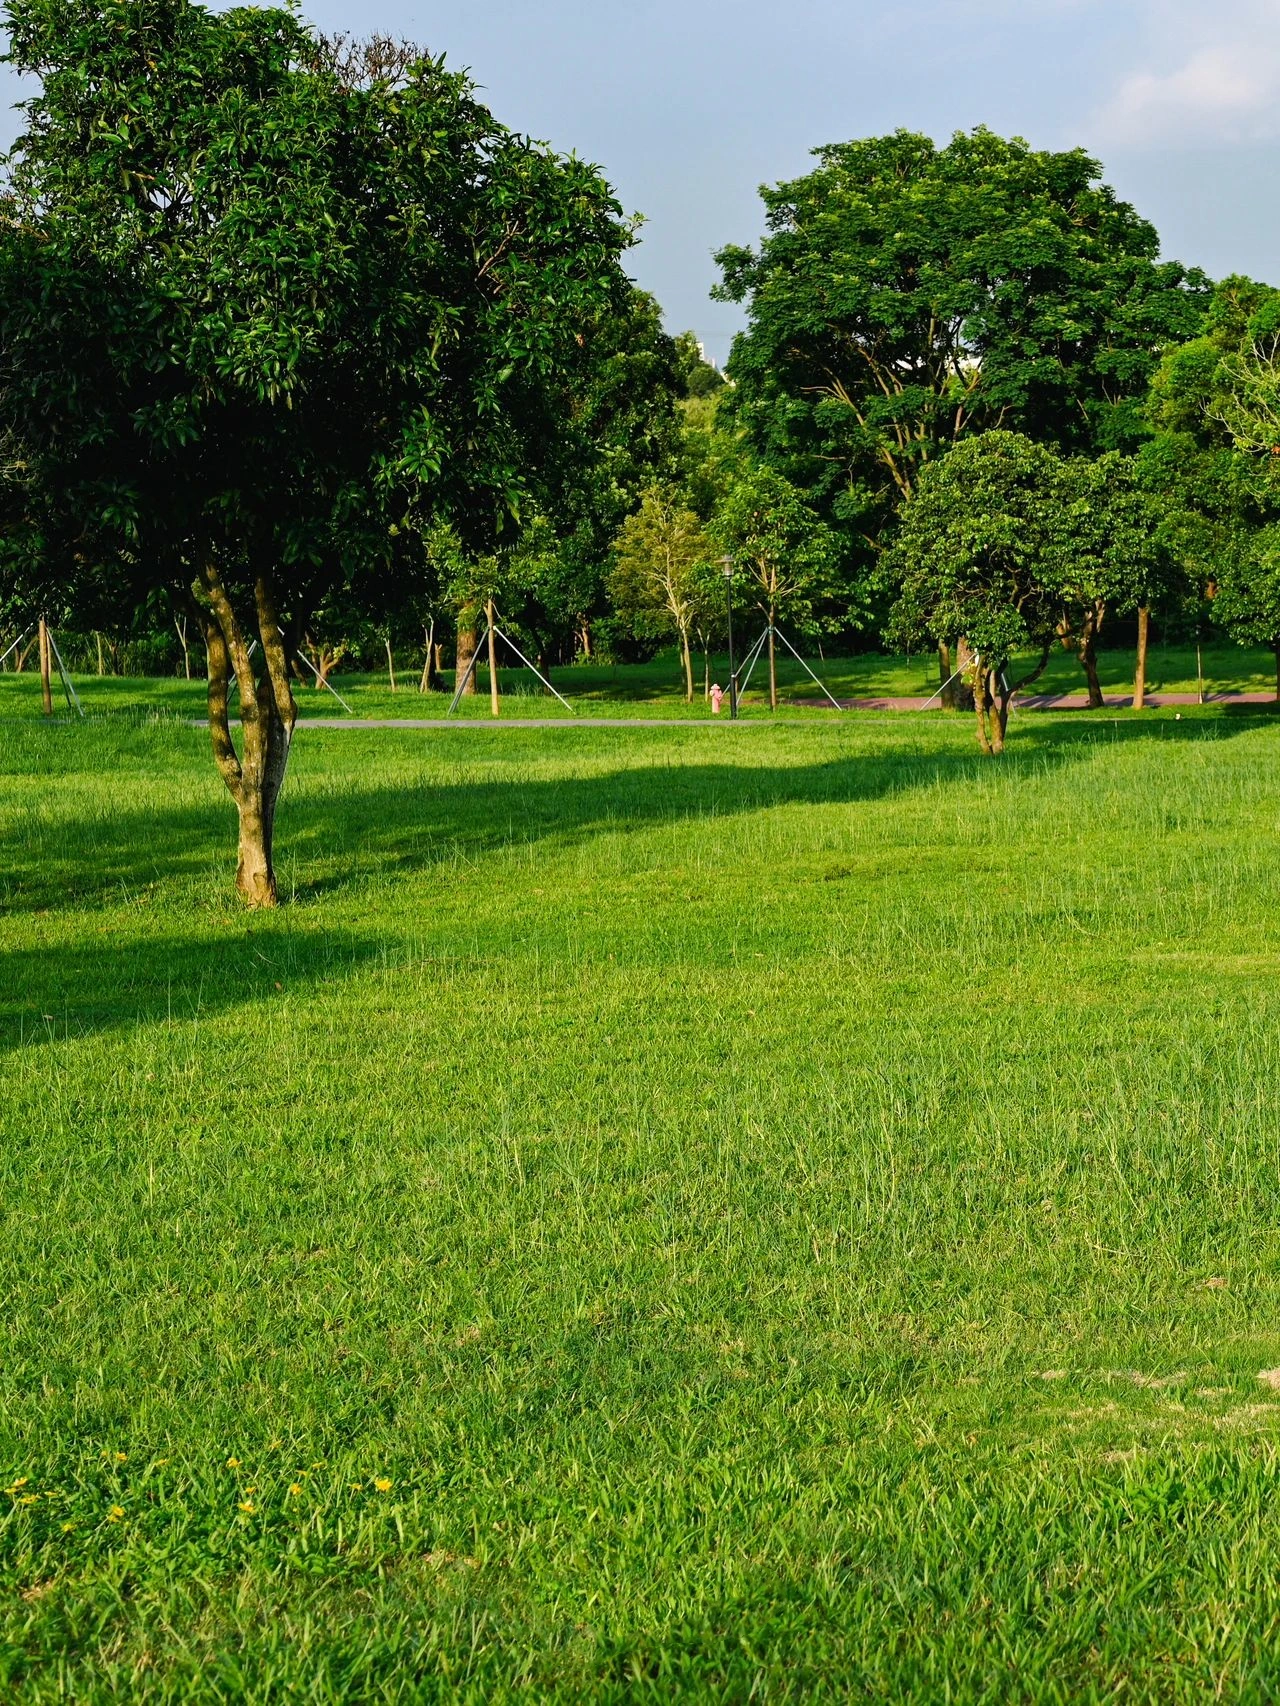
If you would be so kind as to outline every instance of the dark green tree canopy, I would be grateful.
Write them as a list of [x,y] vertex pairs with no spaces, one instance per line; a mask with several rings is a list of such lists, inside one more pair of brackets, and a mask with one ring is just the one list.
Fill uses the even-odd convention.
[[[71,552],[187,594],[202,610],[211,665],[210,712],[218,762],[241,811],[243,881],[247,816],[267,819],[259,898],[271,899],[269,828],[294,716],[287,664],[312,609],[337,589],[404,572],[391,527],[410,513],[424,526],[446,518],[474,550],[493,546],[530,502],[555,500],[556,447],[580,381],[584,326],[625,307],[630,289],[618,263],[631,234],[599,173],[508,131],[477,101],[469,81],[428,56],[333,53],[288,10],[240,8],[218,15],[192,0],[9,0],[10,62],[42,82],[8,167],[6,219],[0,230],[0,432],[13,446],[25,507],[23,573],[57,580]],[[237,753],[226,722],[229,671],[241,690],[244,752]],[[120,577],[120,597],[137,597],[137,582]]]
[[1140,408],[1160,349],[1198,331],[1207,287],[1202,274],[1159,260],[1156,230],[1099,180],[1099,166],[1081,150],[1048,154],[980,129],[938,148],[926,137],[905,133],[819,149],[817,168],[801,179],[762,190],[769,232],[758,250],[725,248],[719,296],[748,306],[750,321],[729,362],[739,414],[758,447],[855,531],[875,538],[892,507],[913,493],[922,466],[968,436],[998,427],[1017,431],[1075,454],[1132,447],[1142,435]]

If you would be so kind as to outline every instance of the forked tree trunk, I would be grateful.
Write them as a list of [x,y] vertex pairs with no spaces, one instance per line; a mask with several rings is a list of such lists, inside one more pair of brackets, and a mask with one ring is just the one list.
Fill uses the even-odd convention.
[[694,697],[694,680],[689,637],[687,631],[681,631],[682,661],[685,680],[685,693],[686,703],[692,704]]
[[435,685],[436,650],[434,642],[435,618],[425,630],[425,661],[419,689],[420,694],[424,694],[433,689]]
[[459,619],[456,656],[455,687],[463,682],[462,695],[470,697],[477,691],[474,671],[469,672],[478,644],[475,623],[476,612],[469,608]]
[[[204,616],[209,665],[209,721],[215,761],[236,804],[240,823],[236,887],[246,904],[255,908],[274,907],[278,901],[272,851],[276,809],[286,770],[297,715],[288,670],[288,649],[277,618],[271,589],[264,574],[255,580],[255,622],[265,670],[260,680],[255,675],[248,640],[232,606],[217,564],[205,564],[193,589]],[[229,687],[233,670],[240,696],[241,735],[239,752],[230,730]]]
[[1133,703],[1133,709],[1145,709],[1148,651],[1149,647],[1149,606],[1141,605],[1137,613],[1138,626]]

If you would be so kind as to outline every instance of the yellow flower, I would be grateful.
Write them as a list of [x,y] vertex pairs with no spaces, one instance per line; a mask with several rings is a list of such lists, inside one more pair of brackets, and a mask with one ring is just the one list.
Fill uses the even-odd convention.
[[255,1510],[255,1504],[250,1500],[243,1500],[238,1505],[238,1509],[245,1514],[252,1514]]
[[125,1514],[124,1508],[114,1504],[110,1509],[107,1516],[107,1521],[116,1522],[122,1519]]
[[68,1521],[62,1524],[62,1532],[65,1534],[73,1532],[75,1528],[75,1523]]
[[226,1461],[226,1467],[234,1469],[240,1467],[242,1461],[235,1457],[229,1457]]
[[256,1494],[257,1490],[256,1484],[255,1486],[250,1486],[245,1489],[245,1493],[246,1497]]
[[117,1450],[114,1454],[114,1458],[116,1462],[121,1463],[127,1461],[128,1454]]
[[5,1491],[10,1495],[16,1495],[22,1487],[28,1484],[29,1477],[20,1477],[13,1482]]
[[18,1501],[19,1505],[29,1506],[38,1501],[39,1495],[33,1494],[29,1494],[20,1498]]
[[375,1478],[374,1483],[376,1489],[380,1492],[384,1493],[390,1491],[392,1487],[392,1481],[387,1478]]
[[302,1489],[298,1483],[292,1483],[288,1490],[290,1496],[295,1497],[300,1496]]

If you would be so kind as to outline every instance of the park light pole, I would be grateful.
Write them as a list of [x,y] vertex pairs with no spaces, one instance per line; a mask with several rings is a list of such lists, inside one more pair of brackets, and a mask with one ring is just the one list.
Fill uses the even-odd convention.
[[726,587],[730,681],[730,720],[736,720],[738,716],[736,669],[734,650],[732,592],[732,583],[734,560],[729,554],[718,559],[726,581]]

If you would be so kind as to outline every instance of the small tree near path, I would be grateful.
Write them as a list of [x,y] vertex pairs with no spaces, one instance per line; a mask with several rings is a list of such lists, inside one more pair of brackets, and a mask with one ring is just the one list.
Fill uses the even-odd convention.
[[839,552],[836,538],[787,479],[768,467],[758,466],[742,472],[721,500],[712,519],[712,530],[741,569],[745,569],[756,604],[767,620],[770,707],[776,712],[778,700],[774,628],[780,619],[802,634],[820,632],[828,621],[822,608],[840,595],[838,572]]
[[[1059,588],[1064,602],[1060,636],[1074,646],[1086,677],[1090,709],[1105,705],[1097,665],[1097,644],[1108,615],[1144,614],[1173,582],[1173,564],[1159,542],[1159,513],[1149,493],[1140,485],[1133,459],[1110,452],[1094,461],[1076,457],[1063,463],[1060,471],[1062,550],[1056,559],[1062,567]],[[1145,681],[1145,652],[1140,651],[1139,679]]]
[[715,551],[696,513],[686,505],[678,489],[653,485],[644,492],[638,511],[624,522],[615,546],[615,566],[609,585],[616,608],[636,632],[649,635],[674,634],[680,647],[686,702],[692,703],[695,694],[690,638],[708,601],[707,566]]
[[[1061,623],[1062,460],[1018,433],[991,432],[958,445],[948,457],[923,470],[914,499],[907,504],[888,568],[899,580],[902,589],[891,618],[890,633],[902,644],[957,642],[964,635],[972,652],[965,679],[973,689],[979,747],[986,755],[1003,753],[1011,698],[1042,674]],[[1035,661],[1015,680],[1008,677],[1014,655],[1030,651]]]

